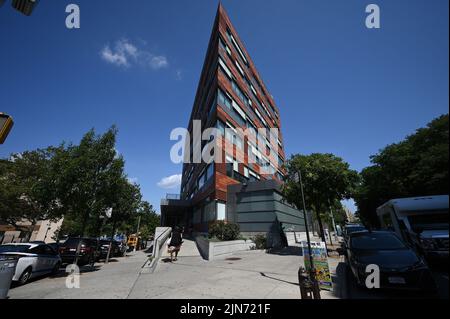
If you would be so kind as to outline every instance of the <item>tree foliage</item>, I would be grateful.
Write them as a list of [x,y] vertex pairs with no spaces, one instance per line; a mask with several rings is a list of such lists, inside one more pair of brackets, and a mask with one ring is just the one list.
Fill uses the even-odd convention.
[[[0,180],[2,184],[0,191],[0,223],[17,227],[22,221],[26,220],[34,224],[38,221],[47,219],[56,220],[64,217],[64,221],[59,233],[65,235],[98,236],[103,234],[114,235],[117,230],[136,231],[138,217],[142,216],[141,228],[151,232],[147,227],[159,227],[159,218],[149,203],[143,201],[139,185],[130,183],[124,171],[124,159],[118,155],[115,148],[117,130],[114,126],[102,135],[96,135],[94,129],[85,134],[79,144],[62,144],[58,147],[50,147],[44,150],[27,151],[19,154],[13,154],[7,159],[0,160]],[[107,216],[107,211],[111,211],[111,216]]]
[[314,211],[322,232],[322,219],[330,215],[330,207],[335,207],[337,203],[344,199],[351,198],[359,182],[359,176],[357,172],[350,169],[349,164],[345,162],[340,158],[332,154],[327,154],[315,153],[310,155],[294,155],[286,162],[287,178],[283,188],[284,195],[289,202],[296,205],[298,209],[303,209],[303,204],[301,194],[300,184],[296,176],[301,171],[304,188],[306,210]]
[[388,200],[396,198],[445,194],[449,194],[448,175],[449,147],[449,123],[447,114],[433,120],[425,128],[421,128],[401,142],[389,145],[370,158],[373,165],[366,168],[361,172],[362,182],[356,193],[355,200],[358,207],[358,214],[363,221],[374,226],[378,225],[375,209]]
[[61,216],[62,212],[60,203],[55,195],[56,190],[55,185],[51,171],[50,162],[56,150],[55,148],[48,148],[25,152],[18,154],[13,154],[7,159],[0,160],[0,178],[1,182],[0,193],[0,223],[10,225],[17,228],[25,220],[29,221],[33,227],[38,221],[47,219],[54,220]]

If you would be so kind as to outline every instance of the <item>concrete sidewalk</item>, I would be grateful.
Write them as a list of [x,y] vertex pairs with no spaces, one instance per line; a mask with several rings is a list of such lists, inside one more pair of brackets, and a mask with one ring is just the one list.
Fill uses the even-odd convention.
[[[141,274],[129,296],[131,298],[191,299],[218,298],[245,299],[300,299],[297,273],[300,265],[304,263],[299,248],[291,247],[278,253],[269,254],[263,251],[253,251],[237,252],[227,258],[211,261],[204,261],[199,254],[195,254],[195,250],[191,251],[192,242],[185,240],[185,252],[181,251],[177,262],[172,263],[167,260],[161,260],[154,273],[141,273]],[[332,292],[322,291],[322,297],[326,299],[336,298]]]
[[[11,299],[25,299],[29,298],[40,299],[50,298],[55,299],[99,299],[103,298],[122,299],[130,298],[135,299],[155,298],[160,299],[202,299],[206,298],[255,299],[300,299],[300,294],[297,274],[299,266],[304,264],[300,247],[291,247],[275,253],[268,253],[258,250],[235,253],[227,258],[211,261],[205,261],[200,255],[193,241],[185,240],[177,262],[172,263],[168,260],[166,247],[161,259],[153,273],[146,271],[142,267],[148,259],[149,252],[138,251],[122,258],[118,258],[107,264],[97,263],[95,269],[91,271],[87,268],[82,269],[80,289],[67,289],[66,284],[66,274],[62,268],[58,276],[39,279],[22,286],[11,289],[9,295]],[[338,297],[339,293],[322,291],[322,298],[326,299]],[[330,257],[330,266],[335,268],[339,262]]]
[[33,281],[23,286],[19,286],[9,290],[9,297],[12,299],[100,299],[123,299],[127,298],[135,283],[139,276],[141,268],[148,258],[147,253],[142,251],[132,253],[128,253],[126,257],[116,258],[112,259],[108,264],[100,263],[96,263],[92,271],[88,265],[81,268],[80,285],[80,289],[68,289],[66,286],[66,275],[65,270],[61,268],[59,274],[54,277],[41,278]]

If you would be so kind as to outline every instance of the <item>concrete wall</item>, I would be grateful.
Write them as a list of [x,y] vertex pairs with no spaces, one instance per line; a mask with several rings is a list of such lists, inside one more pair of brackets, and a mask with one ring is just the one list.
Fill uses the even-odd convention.
[[197,236],[196,239],[197,246],[202,257],[207,260],[212,260],[225,257],[230,255],[234,252],[250,250],[256,246],[252,241],[248,240],[225,241],[223,242],[211,242],[206,238],[201,236]]
[[[269,247],[277,247],[282,243],[280,235],[281,225],[286,233],[301,232],[305,230],[305,224],[302,212],[287,203],[284,199],[280,192],[280,184],[272,180],[266,181],[252,182],[245,185],[236,185],[228,186],[227,207],[227,220],[239,224],[241,232],[245,234],[256,234],[261,233],[266,236]],[[293,243],[296,241],[292,236],[288,241]]]

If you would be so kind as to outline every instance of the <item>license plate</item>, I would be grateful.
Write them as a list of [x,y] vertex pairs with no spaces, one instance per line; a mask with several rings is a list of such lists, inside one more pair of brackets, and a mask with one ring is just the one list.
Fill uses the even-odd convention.
[[77,250],[75,249],[69,249],[70,252],[75,252]]
[[404,278],[400,277],[389,277],[388,279],[389,283],[394,284],[404,284],[406,283]]

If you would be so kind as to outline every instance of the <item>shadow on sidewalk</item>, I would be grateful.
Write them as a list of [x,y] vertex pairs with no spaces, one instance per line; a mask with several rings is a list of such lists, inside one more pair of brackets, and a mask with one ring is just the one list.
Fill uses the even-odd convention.
[[291,282],[277,278],[269,276],[262,272],[260,272],[261,276],[265,277],[266,278],[282,282],[293,285],[298,286],[299,286],[299,284],[294,282]]
[[303,252],[301,247],[289,246],[290,247],[278,248],[273,248],[266,250],[266,253],[275,255],[288,256],[303,256]]
[[337,265],[335,273],[331,275],[333,284],[333,295],[340,299],[348,299],[349,297],[348,288],[348,274],[349,270],[347,265],[343,262],[341,262]]

